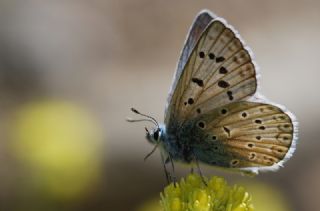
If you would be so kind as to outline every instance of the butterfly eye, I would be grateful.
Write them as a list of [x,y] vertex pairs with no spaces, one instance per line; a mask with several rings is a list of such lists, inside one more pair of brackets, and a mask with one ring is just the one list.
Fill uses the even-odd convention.
[[153,136],[154,140],[158,140],[159,136],[159,131],[158,130],[154,132]]

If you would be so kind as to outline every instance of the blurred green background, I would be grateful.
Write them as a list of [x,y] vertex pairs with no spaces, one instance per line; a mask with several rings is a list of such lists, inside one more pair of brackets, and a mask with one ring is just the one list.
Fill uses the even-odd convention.
[[[153,148],[144,139],[144,124],[128,124],[124,119],[131,114],[129,108],[134,107],[162,121],[167,95],[186,34],[196,14],[203,8],[207,8],[224,18],[237,29],[253,51],[261,70],[260,88],[263,94],[274,101],[283,104],[297,116],[300,124],[299,142],[294,155],[281,171],[261,174],[254,179],[219,171],[205,166],[201,167],[205,174],[223,176],[231,183],[244,184],[256,198],[257,210],[285,211],[290,210],[318,210],[320,205],[320,164],[320,158],[318,137],[320,118],[320,100],[319,87],[320,68],[318,49],[320,45],[320,2],[312,0],[298,1],[289,0],[277,1],[234,0],[200,1],[106,0],[77,0],[61,1],[39,0],[0,0],[0,199],[0,210],[8,211],[31,210],[152,210],[154,205],[158,205],[159,193],[166,183],[158,152],[145,163],[142,158]],[[177,165],[177,176],[184,176],[190,171],[187,166]]]

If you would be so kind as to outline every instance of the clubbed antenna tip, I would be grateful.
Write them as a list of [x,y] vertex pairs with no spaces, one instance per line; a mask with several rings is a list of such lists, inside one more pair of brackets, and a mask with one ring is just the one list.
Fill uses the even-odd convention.
[[[152,121],[157,127],[159,130],[159,125],[155,118],[152,117],[148,115],[141,113],[137,110],[135,108],[131,108],[131,111],[142,116],[150,119],[150,121]],[[130,122],[135,122],[136,120],[126,120]],[[140,121],[142,120],[137,120],[139,121]]]
[[140,112],[138,112],[135,108],[131,108],[131,111],[137,114],[140,114]]

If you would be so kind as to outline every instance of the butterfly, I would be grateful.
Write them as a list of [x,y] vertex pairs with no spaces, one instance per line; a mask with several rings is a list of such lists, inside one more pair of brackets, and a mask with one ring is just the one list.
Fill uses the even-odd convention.
[[291,157],[295,149],[297,137],[297,123],[293,114],[282,106],[272,103],[257,92],[257,66],[254,61],[251,51],[246,45],[236,30],[223,19],[204,9],[196,17],[189,32],[182,51],[169,95],[165,111],[164,125],[160,125],[153,117],[141,113],[135,109],[131,110],[147,119],[128,120],[132,122],[141,121],[152,121],[157,127],[151,131],[146,128],[146,138],[150,143],[155,144],[155,148],[147,157],[158,147],[160,147],[162,158],[166,172],[166,163],[177,161],[188,163],[202,163],[221,168],[238,171],[247,174],[256,174],[260,171],[275,171],[286,161]]

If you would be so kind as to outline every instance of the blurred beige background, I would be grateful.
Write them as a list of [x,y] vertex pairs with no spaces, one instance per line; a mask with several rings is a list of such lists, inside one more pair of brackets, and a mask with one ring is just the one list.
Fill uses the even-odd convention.
[[[228,0],[210,1],[161,1],[139,0],[135,1],[97,0],[90,1],[78,0],[61,1],[37,0],[0,0],[0,7],[0,149],[0,210],[134,210],[147,200],[156,199],[166,182],[158,153],[144,163],[143,158],[152,148],[144,138],[144,124],[130,124],[124,121],[127,116],[134,116],[128,108],[133,107],[153,116],[162,122],[167,95],[186,34],[196,14],[202,9],[207,8],[225,19],[238,30],[255,55],[261,74],[260,89],[263,94],[273,101],[284,105],[297,116],[299,123],[299,141],[295,155],[278,173],[264,173],[253,179],[223,172],[206,167],[202,167],[206,175],[214,175],[225,176],[231,183],[239,181],[245,183],[260,182],[276,189],[282,197],[289,210],[317,210],[320,205],[318,198],[320,194],[320,164],[319,142],[317,137],[320,120],[320,99],[319,88],[320,66],[318,50],[320,43],[320,2],[312,0],[300,1],[285,0],[281,1]],[[27,103],[44,101],[44,99],[71,103],[76,107],[81,107],[97,126],[102,134],[101,142],[87,142],[88,146],[94,143],[99,152],[94,161],[99,167],[94,181],[89,180],[87,190],[70,197],[53,197],[45,190],[34,188],[43,184],[34,177],[33,171],[40,172],[38,176],[42,179],[42,170],[30,168],[30,163],[12,150],[11,135],[17,133],[10,130],[16,112]],[[88,162],[72,172],[76,178],[91,169],[86,170]],[[42,150],[42,143],[39,148],[22,149],[24,157],[34,154],[33,150]],[[188,167],[177,165],[177,175],[182,176],[188,172]],[[58,152],[53,158],[60,157]],[[34,183],[27,182],[34,179]]]

